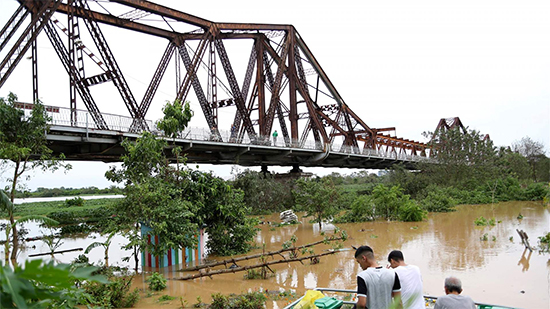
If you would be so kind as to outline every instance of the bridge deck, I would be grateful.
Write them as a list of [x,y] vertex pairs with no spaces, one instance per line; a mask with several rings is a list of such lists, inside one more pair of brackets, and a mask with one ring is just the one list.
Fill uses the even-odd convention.
[[[175,144],[182,147],[190,163],[227,164],[236,164],[246,166],[273,165],[285,166],[326,167],[361,168],[381,169],[389,167],[397,163],[402,163],[408,168],[413,168],[413,163],[426,158],[415,156],[399,156],[395,153],[386,154],[382,151],[367,150],[362,154],[355,154],[343,152],[325,147],[327,149],[295,148],[277,144],[276,146],[260,145],[249,143],[240,143],[220,142],[209,140],[209,136],[198,134],[190,134],[192,129],[188,129],[182,134],[188,138],[175,138]],[[120,157],[124,152],[121,142],[125,139],[135,140],[140,134],[119,131],[101,130],[87,128],[53,125],[47,135],[52,150],[57,154],[63,153],[68,160],[98,161],[111,162],[120,161]]]

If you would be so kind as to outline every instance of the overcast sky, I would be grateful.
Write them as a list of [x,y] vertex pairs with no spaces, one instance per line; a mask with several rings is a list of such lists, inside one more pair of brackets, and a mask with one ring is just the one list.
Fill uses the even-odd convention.
[[[497,146],[508,146],[526,136],[545,144],[548,155],[550,140],[550,1],[358,1],[283,1],[269,2],[247,1],[161,1],[155,2],[213,21],[288,24],[294,25],[346,103],[372,128],[396,127],[396,135],[423,142],[422,132],[433,130],[441,118],[458,116],[470,128],[489,134]],[[124,74],[139,101],[168,42],[102,25],[103,31]],[[39,41],[40,96],[45,105],[68,106],[67,76],[44,33]],[[73,187],[92,186],[104,187],[110,185],[102,176],[109,165],[101,163],[76,162],[71,172],[42,175],[38,172],[28,184],[31,189],[38,187]],[[32,101],[30,60],[24,59],[0,91],[0,98],[12,91],[23,101]],[[163,102],[174,99],[175,86],[169,83],[161,86],[147,119],[158,119]],[[0,0],[0,25],[4,25],[17,7],[16,0]],[[124,106],[116,106],[106,99],[98,103],[103,112],[119,114],[125,112]],[[225,178],[231,175],[231,166],[201,166]],[[191,107],[198,113],[191,126],[205,126],[199,105],[192,101]],[[305,169],[320,174],[339,170],[319,169]],[[272,169],[283,172],[289,168]],[[354,170],[340,170],[348,174]],[[249,56],[247,47],[244,59]]]

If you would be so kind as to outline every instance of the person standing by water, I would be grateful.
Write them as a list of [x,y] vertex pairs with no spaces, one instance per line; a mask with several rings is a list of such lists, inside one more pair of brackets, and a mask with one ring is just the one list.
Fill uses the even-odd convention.
[[276,146],[277,142],[278,133],[277,130],[275,130],[272,135],[273,137],[273,145]]
[[472,299],[468,296],[460,295],[462,291],[462,285],[460,279],[453,277],[446,277],[444,287],[446,295],[438,298],[435,305],[434,309],[476,309],[476,306]]
[[357,275],[357,294],[358,300],[354,308],[385,309],[389,308],[392,304],[392,298],[398,301],[398,308],[402,308],[402,304],[400,299],[401,293],[401,287],[398,275],[392,270],[379,266],[374,256],[373,250],[368,246],[362,246],[356,249],[355,258],[363,271]]
[[420,269],[414,265],[408,265],[405,263],[403,253],[398,250],[392,250],[388,256],[389,267],[391,267],[397,274],[399,278],[401,286],[401,293],[403,306],[404,308],[419,309],[425,309],[425,305],[423,295],[423,284]]

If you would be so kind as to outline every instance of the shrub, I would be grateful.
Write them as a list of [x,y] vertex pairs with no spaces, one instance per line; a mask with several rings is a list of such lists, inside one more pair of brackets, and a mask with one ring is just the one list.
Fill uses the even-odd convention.
[[212,303],[209,308],[214,309],[263,309],[265,303],[267,299],[263,293],[257,292],[251,292],[240,295],[234,295],[226,296],[220,293],[212,294]]
[[542,200],[548,195],[550,191],[548,186],[543,183],[532,183],[526,188],[525,193],[525,198],[528,200],[534,201],[538,200]]
[[85,202],[85,200],[80,197],[75,197],[72,199],[66,199],[65,202],[65,206],[68,207],[79,206],[83,206]]
[[539,244],[541,251],[546,252],[550,252],[550,232],[545,235],[538,237],[539,241]]
[[425,198],[421,200],[421,203],[424,208],[425,209],[430,212],[447,212],[454,211],[454,207],[457,203],[455,199],[451,197],[442,190],[438,188],[434,188],[434,191],[430,191]]
[[474,224],[477,226],[493,226],[497,223],[495,223],[495,218],[493,218],[487,219],[482,216],[478,217],[480,218],[475,219]]
[[360,195],[355,199],[351,205],[351,209],[343,215],[339,217],[334,220],[335,223],[356,222],[361,222],[370,221],[374,220],[375,215],[374,212],[374,204],[371,197],[364,195]]
[[163,302],[173,300],[177,297],[175,297],[168,295],[161,295],[163,296],[159,297],[158,302]]
[[399,211],[399,217],[401,221],[410,222],[422,221],[426,216],[426,212],[417,202],[410,200],[403,205],[401,207]]
[[166,279],[163,275],[157,272],[153,272],[149,278],[148,277],[147,281],[149,285],[149,289],[155,291],[160,291],[165,289],[167,280]]
[[130,292],[131,283],[133,279],[133,276],[128,274],[124,274],[120,276],[113,275],[111,270],[104,269],[103,271],[110,273],[109,276],[109,284],[91,282],[93,283],[85,283],[82,287],[91,297],[90,299],[92,304],[100,306],[104,308],[124,308],[133,307],[139,300],[139,290],[134,288],[134,291]]

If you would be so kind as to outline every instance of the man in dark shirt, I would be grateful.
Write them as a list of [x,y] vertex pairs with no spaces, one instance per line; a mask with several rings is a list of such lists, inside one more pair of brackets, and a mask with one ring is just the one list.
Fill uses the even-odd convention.
[[357,277],[357,283],[358,287],[357,292],[358,300],[355,308],[382,309],[388,309],[392,303],[392,297],[398,303],[398,307],[402,309],[401,297],[401,288],[398,276],[393,270],[379,266],[374,256],[373,250],[368,246],[360,246],[355,253],[355,258],[363,270]]

